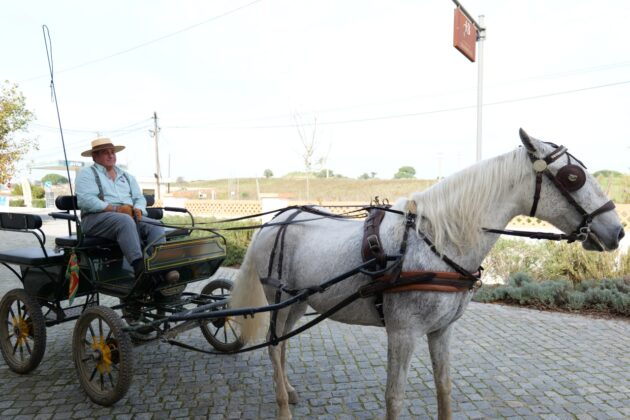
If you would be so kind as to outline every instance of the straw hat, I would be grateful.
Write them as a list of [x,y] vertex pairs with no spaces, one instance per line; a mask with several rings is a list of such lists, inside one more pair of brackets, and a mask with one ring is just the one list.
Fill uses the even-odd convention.
[[81,153],[81,156],[88,157],[92,155],[92,153],[97,152],[101,150],[108,149],[113,149],[116,153],[126,148],[125,146],[117,145],[119,146],[114,146],[110,138],[97,138],[91,142],[92,148]]

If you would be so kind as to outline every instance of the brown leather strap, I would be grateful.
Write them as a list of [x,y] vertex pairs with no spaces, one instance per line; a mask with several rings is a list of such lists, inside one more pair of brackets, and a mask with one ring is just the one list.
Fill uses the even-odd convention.
[[[478,280],[474,281],[470,277],[454,272],[413,271],[400,272],[400,277],[393,282],[396,283],[403,283],[399,286],[395,286],[384,290],[384,293],[392,293],[412,291],[428,291],[451,292],[458,292],[467,291],[475,287],[479,284],[480,272],[472,273],[472,275]],[[383,281],[391,281],[391,278],[387,279],[385,275]]]
[[364,228],[361,252],[363,261],[367,261],[371,259],[376,259],[378,268],[385,268],[387,263],[386,257],[387,257],[382,247],[379,232],[381,223],[385,215],[385,211],[381,209],[371,209],[364,223]]

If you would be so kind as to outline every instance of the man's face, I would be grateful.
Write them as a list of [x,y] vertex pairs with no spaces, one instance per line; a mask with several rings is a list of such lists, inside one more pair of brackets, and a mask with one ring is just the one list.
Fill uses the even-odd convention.
[[116,164],[116,154],[113,148],[107,148],[109,149],[104,149],[93,153],[93,160],[97,163],[103,166],[109,170]]

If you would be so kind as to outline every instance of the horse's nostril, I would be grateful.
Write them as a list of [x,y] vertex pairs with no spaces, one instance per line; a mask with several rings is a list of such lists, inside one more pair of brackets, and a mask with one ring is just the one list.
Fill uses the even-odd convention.
[[619,242],[623,237],[624,239],[625,233],[625,232],[623,228],[621,228],[619,233],[618,238]]

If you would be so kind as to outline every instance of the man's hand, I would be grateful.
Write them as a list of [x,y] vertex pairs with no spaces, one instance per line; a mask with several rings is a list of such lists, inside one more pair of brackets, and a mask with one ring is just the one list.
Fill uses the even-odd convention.
[[137,221],[140,221],[142,217],[142,213],[141,209],[137,208],[133,208],[133,212]]
[[131,217],[133,217],[133,208],[129,205],[123,205],[119,206],[114,206],[114,211],[125,214]]

